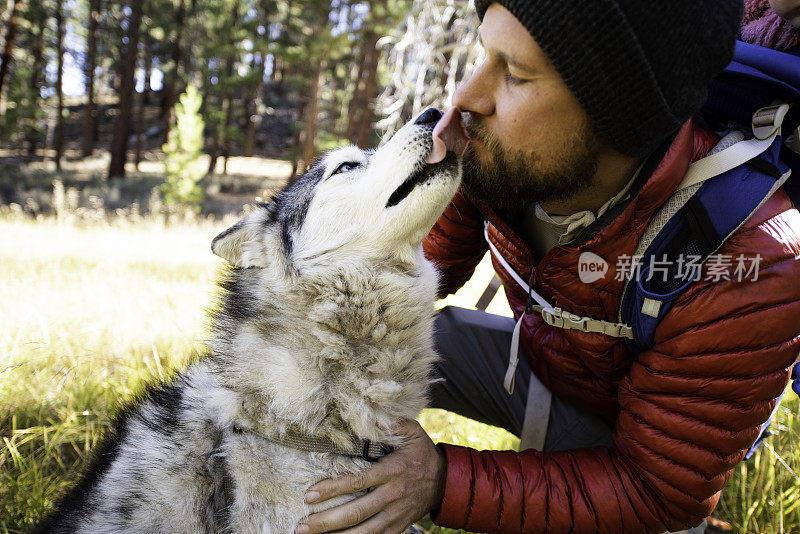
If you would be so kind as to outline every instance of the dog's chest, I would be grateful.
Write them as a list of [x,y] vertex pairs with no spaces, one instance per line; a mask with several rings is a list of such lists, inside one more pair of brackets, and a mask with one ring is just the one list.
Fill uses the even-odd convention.
[[323,453],[312,453],[284,447],[251,432],[230,432],[225,435],[223,446],[225,464],[230,482],[232,520],[245,532],[254,525],[270,525],[273,532],[292,532],[299,521],[307,515],[354,499],[358,494],[344,496],[312,507],[304,504],[304,495],[307,488],[318,481],[328,478],[334,478],[360,471],[369,465],[366,461]]

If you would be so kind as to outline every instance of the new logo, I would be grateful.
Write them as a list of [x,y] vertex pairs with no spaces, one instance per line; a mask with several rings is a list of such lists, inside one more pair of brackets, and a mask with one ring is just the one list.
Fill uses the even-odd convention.
[[601,257],[591,252],[583,252],[580,256],[578,264],[578,272],[580,280],[584,283],[589,284],[605,277],[609,270],[609,264]]

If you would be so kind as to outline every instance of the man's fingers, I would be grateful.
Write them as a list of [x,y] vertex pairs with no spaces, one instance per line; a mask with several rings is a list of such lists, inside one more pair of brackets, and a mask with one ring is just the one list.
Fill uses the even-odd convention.
[[402,419],[393,429],[397,434],[409,437],[417,435],[424,431],[421,426],[416,420],[410,419]]
[[377,485],[384,480],[385,476],[384,470],[381,466],[377,465],[355,474],[349,475],[335,479],[326,479],[315,484],[306,490],[305,499],[306,503],[314,503],[326,500],[340,495],[359,492],[370,488]]
[[[305,532],[312,534],[334,531],[356,526],[368,520],[383,510],[393,499],[391,492],[387,490],[385,486],[380,486],[375,490],[349,502],[311,515],[300,524],[304,524],[309,528]],[[298,532],[303,531],[298,528]]]
[[340,531],[338,534],[382,534],[388,532],[402,532],[404,528],[393,527],[394,523],[388,513],[383,511],[380,511],[368,520],[352,528]]

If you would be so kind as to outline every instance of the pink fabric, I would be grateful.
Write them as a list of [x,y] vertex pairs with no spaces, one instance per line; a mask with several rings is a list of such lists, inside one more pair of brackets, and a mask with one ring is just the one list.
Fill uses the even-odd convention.
[[748,43],[781,51],[785,51],[800,45],[800,29],[794,27],[789,22],[782,19],[771,9],[769,0],[744,0],[745,8],[741,39]]

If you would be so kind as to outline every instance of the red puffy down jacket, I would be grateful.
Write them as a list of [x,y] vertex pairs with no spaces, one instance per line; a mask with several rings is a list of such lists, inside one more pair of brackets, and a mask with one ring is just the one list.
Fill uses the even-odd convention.
[[[723,488],[787,385],[790,371],[800,349],[800,214],[780,189],[717,252],[732,257],[762,255],[757,280],[705,281],[707,272],[680,298],[655,331],[655,347],[635,357],[620,338],[551,327],[537,313],[524,318],[521,343],[536,375],[555,395],[595,413],[614,425],[613,446],[548,453],[533,451],[482,451],[442,444],[447,460],[446,486],[441,507],[433,516],[438,525],[478,532],[664,532],[698,524],[715,508]],[[552,305],[583,316],[616,322],[624,282],[611,275],[587,285],[578,280],[578,256],[588,250],[605,259],[634,254],[637,242],[657,209],[674,191],[691,163],[705,155],[718,139],[691,121],[685,124],[650,177],[623,211],[598,233],[579,246],[556,246],[537,263],[528,246],[491,211],[458,194],[424,241],[425,254],[441,269],[443,295],[457,290],[470,276],[486,250],[482,221],[489,220],[489,238],[515,270],[528,281],[533,274],[534,288]],[[504,286],[514,317],[522,315],[527,295],[496,261],[493,265]]]

